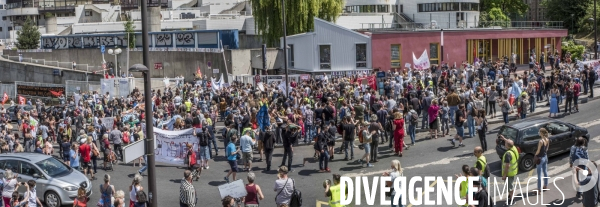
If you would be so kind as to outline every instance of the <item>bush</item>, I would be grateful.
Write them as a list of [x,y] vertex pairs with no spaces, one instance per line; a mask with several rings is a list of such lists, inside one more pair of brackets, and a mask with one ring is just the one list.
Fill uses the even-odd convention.
[[561,54],[564,56],[568,51],[571,55],[571,57],[574,62],[575,59],[579,60],[583,60],[583,55],[585,51],[585,47],[582,45],[576,45],[572,40],[566,42],[566,46],[564,43],[561,49],[562,50]]

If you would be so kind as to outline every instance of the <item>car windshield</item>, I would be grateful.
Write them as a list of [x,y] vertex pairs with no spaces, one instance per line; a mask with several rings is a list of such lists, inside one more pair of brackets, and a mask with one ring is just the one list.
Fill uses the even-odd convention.
[[37,162],[36,165],[48,175],[51,177],[58,177],[70,173],[70,168],[66,165],[55,158],[53,157]]
[[502,126],[502,128],[500,130],[498,135],[502,135],[503,136],[507,139],[509,139],[515,141],[516,141],[518,131],[516,129],[506,126]]

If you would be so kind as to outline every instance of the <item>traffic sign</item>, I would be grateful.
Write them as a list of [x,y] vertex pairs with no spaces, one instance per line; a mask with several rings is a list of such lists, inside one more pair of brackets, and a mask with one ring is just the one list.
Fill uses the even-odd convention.
[[105,46],[103,45],[101,45],[100,49],[102,54],[106,53],[105,52]]
[[211,61],[207,61],[207,66],[210,67],[211,67],[212,63],[211,65]]

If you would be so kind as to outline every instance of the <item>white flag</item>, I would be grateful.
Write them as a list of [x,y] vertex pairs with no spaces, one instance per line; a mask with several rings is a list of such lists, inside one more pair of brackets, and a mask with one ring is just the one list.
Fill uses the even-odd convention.
[[417,59],[413,51],[413,64],[415,69],[423,70],[424,69],[428,69],[430,66],[429,58],[426,50],[424,50],[423,54]]

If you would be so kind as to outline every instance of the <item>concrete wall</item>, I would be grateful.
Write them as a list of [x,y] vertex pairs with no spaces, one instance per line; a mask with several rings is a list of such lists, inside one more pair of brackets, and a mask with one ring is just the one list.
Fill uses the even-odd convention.
[[[269,69],[279,69],[283,68],[284,65],[283,50],[282,50],[275,48],[267,48],[266,57],[267,55],[266,68]],[[252,68],[262,69],[263,67],[262,56],[262,49],[252,49],[251,52],[251,58]]]
[[262,44],[264,44],[264,43],[261,38],[260,35],[256,35],[240,34],[239,37],[239,48],[241,49],[245,49],[262,48]]
[[[226,68],[222,53],[183,52],[177,51],[153,51],[149,52],[151,74],[153,78],[184,76],[186,81],[192,81],[198,66],[203,75],[212,76],[220,76],[220,74],[213,74],[213,69],[218,69],[221,74],[228,68],[229,72],[235,75],[246,74],[250,71],[250,50],[246,50],[231,52],[233,50],[225,50],[225,55],[228,59]],[[78,65],[87,64],[91,66],[100,66],[102,61],[102,56],[98,49],[63,49],[61,50],[54,50],[51,52],[27,53],[22,53],[24,58],[43,59],[47,61],[71,62],[75,61]],[[142,51],[130,51],[129,65],[138,63],[142,63]],[[123,51],[118,57],[118,63],[124,72],[128,67],[126,66],[127,58],[127,52]],[[4,55],[19,56],[16,50],[4,50]],[[106,53],[104,59],[108,62],[115,62],[115,57]],[[162,63],[164,69],[160,70],[154,70],[154,63]],[[137,77],[141,77],[141,74],[133,74]],[[210,60],[211,68],[207,67]]]
[[[82,72],[73,71],[69,70],[62,70],[62,76],[56,76],[52,73],[56,68],[45,66],[35,65],[37,64],[22,63],[4,60],[5,59],[0,59],[0,73],[4,74],[0,76],[0,82],[4,82],[8,83],[17,81],[30,82],[46,83],[55,84],[65,84],[67,80],[86,81],[86,74]],[[103,77],[100,75],[89,74],[88,81],[98,81]]]
[[46,33],[53,34],[57,34],[57,17],[52,16],[54,17],[45,18]]

